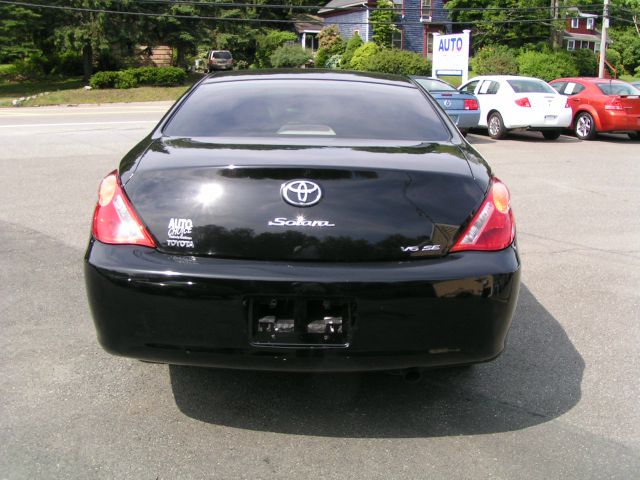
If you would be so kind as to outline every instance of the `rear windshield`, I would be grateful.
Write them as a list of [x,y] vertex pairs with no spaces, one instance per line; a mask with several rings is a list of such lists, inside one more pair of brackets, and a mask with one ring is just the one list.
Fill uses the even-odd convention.
[[323,80],[241,80],[200,85],[188,98],[163,129],[163,133],[170,136],[207,137],[259,137],[276,138],[307,137],[341,139],[436,141],[446,141],[450,139],[450,133],[432,106],[417,88],[364,82]]
[[212,57],[218,59],[231,59],[231,53],[227,51],[223,51],[219,52],[214,52],[212,53]]
[[603,94],[608,95],[640,95],[640,89],[636,88],[630,84],[622,83],[598,83],[597,85]]
[[425,79],[415,78],[415,81],[428,91],[432,92],[435,91],[455,91],[457,90],[445,82],[437,80],[431,79]]
[[511,86],[515,93],[548,93],[557,94],[557,92],[547,84],[543,81],[524,79],[513,79],[511,80],[507,80],[507,83]]

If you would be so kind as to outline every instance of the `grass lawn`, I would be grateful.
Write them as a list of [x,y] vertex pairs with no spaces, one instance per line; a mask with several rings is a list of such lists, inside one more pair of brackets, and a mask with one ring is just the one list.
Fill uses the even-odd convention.
[[21,106],[33,106],[79,104],[90,104],[123,102],[172,101],[181,96],[201,75],[192,74],[187,85],[175,87],[154,87],[146,86],[129,89],[101,89],[85,90],[81,78],[79,77],[62,80],[53,80],[49,79],[35,82],[0,82],[0,107],[10,107],[13,99],[29,96],[45,92],[49,93],[21,103]]

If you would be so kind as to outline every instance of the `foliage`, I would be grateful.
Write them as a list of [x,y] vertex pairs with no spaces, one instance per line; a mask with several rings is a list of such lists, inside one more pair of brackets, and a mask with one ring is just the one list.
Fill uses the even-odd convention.
[[325,64],[325,68],[332,69],[337,69],[339,68],[342,61],[342,59],[343,55],[338,54],[334,54],[336,55],[333,55],[327,60]]
[[349,68],[349,65],[354,53],[359,47],[363,45],[363,41],[357,32],[349,39],[347,43],[346,48],[341,58],[340,66],[343,68]]
[[363,44],[363,45],[356,49],[350,62],[349,67],[354,70],[365,71],[367,70],[367,63],[370,57],[374,56],[380,52],[380,48],[376,44],[372,42],[368,42]]
[[372,38],[374,43],[381,47],[385,47],[390,48],[392,45],[392,38],[394,33],[399,31],[398,30],[394,23],[395,13],[393,10],[395,4],[390,0],[378,0],[375,9],[371,11],[369,19],[371,25],[373,29],[373,34]]
[[622,60],[622,54],[615,49],[611,48],[607,48],[606,53],[606,58],[607,62],[613,66],[616,70],[618,75],[625,74],[625,69]]
[[578,49],[572,52],[572,56],[578,70],[578,74],[581,76],[596,76],[598,72],[598,58],[591,50],[587,49]]
[[277,68],[298,67],[307,62],[312,57],[309,53],[299,45],[285,45],[278,48],[271,56],[270,60],[272,65]]
[[82,56],[76,52],[68,51],[60,54],[54,57],[54,66],[51,73],[62,76],[77,76],[83,74],[83,67]]
[[108,71],[98,72],[91,77],[90,81],[90,85],[94,88],[98,89],[111,88],[123,89],[135,87],[139,85],[164,86],[175,86],[183,84],[187,77],[186,72],[182,69],[175,67],[142,67],[116,71]]
[[5,64],[0,66],[0,82],[7,81],[13,81],[18,80],[17,70],[14,64]]
[[570,77],[578,75],[579,71],[576,65],[574,58],[568,53],[563,51],[553,52],[525,51],[520,54],[518,58],[518,70],[521,75],[534,77],[549,81],[561,77]]
[[23,59],[14,62],[15,74],[16,78],[20,80],[37,80],[43,78],[48,69],[47,60],[41,53],[34,53]]
[[257,37],[257,50],[255,56],[255,60],[258,66],[262,68],[267,68],[272,66],[270,58],[273,53],[287,42],[294,42],[297,38],[296,34],[289,31],[271,30],[265,34]]
[[373,55],[368,57],[364,64],[365,70],[375,72],[392,74],[415,75],[429,75],[431,72],[431,65],[429,61],[420,54],[403,50],[395,49],[383,49]]
[[621,63],[627,71],[633,72],[640,64],[640,37],[633,26],[626,28],[614,28],[609,31],[609,35],[613,41],[613,48],[620,53],[621,57],[620,59]]
[[503,45],[493,45],[481,48],[471,60],[470,63],[474,73],[478,75],[497,74],[516,74],[518,71],[518,63],[515,51]]
[[27,57],[34,54],[42,54],[42,49],[36,45],[36,39],[42,25],[42,19],[40,14],[33,10],[20,6],[8,5],[0,6],[0,63],[11,62],[22,60]]
[[324,28],[318,34],[319,49],[323,49],[327,51],[329,57],[335,54],[343,54],[345,47],[344,42],[336,25],[332,25]]
[[314,58],[314,64],[316,68],[325,68],[325,66],[331,55],[330,54],[329,50],[325,48],[319,48],[316,52],[316,54]]

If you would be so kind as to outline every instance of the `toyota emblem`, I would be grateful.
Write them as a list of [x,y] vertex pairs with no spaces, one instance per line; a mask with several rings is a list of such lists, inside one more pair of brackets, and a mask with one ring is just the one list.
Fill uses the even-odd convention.
[[314,182],[306,180],[292,180],[281,185],[281,195],[284,200],[291,205],[302,207],[308,207],[317,204],[321,199],[322,195],[322,191],[319,185]]

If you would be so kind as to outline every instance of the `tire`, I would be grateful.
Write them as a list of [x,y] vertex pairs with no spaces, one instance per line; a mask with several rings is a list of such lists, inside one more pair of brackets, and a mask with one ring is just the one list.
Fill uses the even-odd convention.
[[508,133],[507,129],[505,128],[503,120],[499,112],[494,112],[489,115],[487,123],[488,131],[490,137],[494,139],[502,139],[506,137]]
[[542,133],[543,137],[547,140],[557,140],[560,136],[562,131],[558,130],[549,130],[547,131],[542,131]]
[[597,134],[595,123],[593,117],[589,113],[585,112],[580,112],[576,117],[574,127],[575,136],[581,140],[591,140],[595,138]]
[[632,133],[628,133],[629,138],[632,140],[639,140],[640,138],[640,132],[630,132]]

